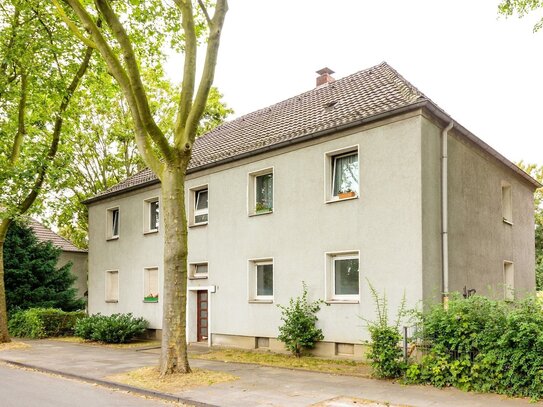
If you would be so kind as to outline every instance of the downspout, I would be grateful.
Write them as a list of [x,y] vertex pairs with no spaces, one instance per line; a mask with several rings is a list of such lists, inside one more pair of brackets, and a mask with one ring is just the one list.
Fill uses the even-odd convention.
[[441,236],[442,250],[442,278],[443,286],[442,297],[443,307],[448,310],[449,290],[449,267],[448,244],[448,133],[453,127],[453,121],[451,121],[441,133],[441,216],[442,232]]

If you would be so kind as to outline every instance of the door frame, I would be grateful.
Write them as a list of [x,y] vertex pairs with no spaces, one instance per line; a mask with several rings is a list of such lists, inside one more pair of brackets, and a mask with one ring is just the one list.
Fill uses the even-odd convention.
[[[208,334],[207,345],[211,347],[212,341],[212,333],[211,329],[212,323],[212,315],[211,308],[212,298],[211,294],[216,292],[216,286],[211,285],[209,286],[193,286],[187,287],[186,322],[186,340],[188,344],[190,337],[191,329],[197,330],[197,321],[194,327],[190,325],[190,320],[192,320],[188,317],[192,314],[197,315],[197,291],[208,291]],[[198,336],[198,332],[196,332],[196,339]],[[192,301],[195,297],[196,301]]]

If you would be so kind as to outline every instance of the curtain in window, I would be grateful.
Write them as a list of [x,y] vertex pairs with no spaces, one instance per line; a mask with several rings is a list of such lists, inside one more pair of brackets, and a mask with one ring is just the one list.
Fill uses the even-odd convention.
[[264,208],[269,209],[273,209],[273,174],[265,174],[267,175],[257,176],[256,179],[256,203],[261,204]]
[[333,179],[333,196],[337,196],[341,192],[346,192],[349,190],[358,194],[359,190],[359,185],[358,176],[359,172],[358,153],[340,156],[334,158]]

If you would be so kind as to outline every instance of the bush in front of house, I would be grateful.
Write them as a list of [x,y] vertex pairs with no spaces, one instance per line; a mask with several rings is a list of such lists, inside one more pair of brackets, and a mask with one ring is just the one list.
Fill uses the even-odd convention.
[[398,313],[398,317],[394,324],[390,324],[388,314],[388,304],[386,295],[380,295],[368,281],[368,283],[376,308],[377,321],[366,321],[371,338],[371,341],[367,358],[370,360],[374,375],[380,378],[396,378],[401,376],[405,370],[406,365],[400,345],[402,337],[399,330],[400,318],[404,314],[405,302],[405,296],[402,301]]
[[10,334],[15,337],[20,337],[36,339],[51,337],[72,335],[77,321],[85,317],[85,313],[80,311],[68,312],[52,308],[31,308],[26,310],[13,313],[10,317],[8,325]]
[[320,307],[323,301],[308,302],[307,297],[307,288],[304,282],[303,287],[302,297],[291,298],[288,306],[278,305],[282,312],[281,320],[285,323],[278,328],[280,333],[278,337],[295,356],[300,357],[304,351],[314,348],[316,343],[324,338],[322,330],[316,327],[318,319],[316,315],[320,310]]
[[451,299],[447,310],[440,304],[431,307],[429,311],[421,316],[421,323],[423,327],[423,340],[430,344],[430,349],[422,358],[420,362],[411,364],[406,371],[407,382],[428,383],[439,387],[453,386],[466,390],[498,393],[535,399],[543,399],[543,312],[540,301],[533,297],[514,302],[496,301],[476,295],[466,299],[457,296]]
[[148,322],[143,318],[136,318],[130,313],[126,314],[114,314],[110,316],[104,316],[100,314],[93,315],[82,319],[78,321],[75,327],[75,335],[84,339],[109,343],[125,343],[144,333],[148,326]]

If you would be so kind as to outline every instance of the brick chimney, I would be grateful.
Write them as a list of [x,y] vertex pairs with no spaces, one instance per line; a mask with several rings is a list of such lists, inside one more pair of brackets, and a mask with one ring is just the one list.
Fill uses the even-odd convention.
[[334,71],[333,71],[327,67],[324,68],[316,72],[319,75],[316,80],[316,87],[318,87],[332,82],[336,80],[330,75],[334,73]]

